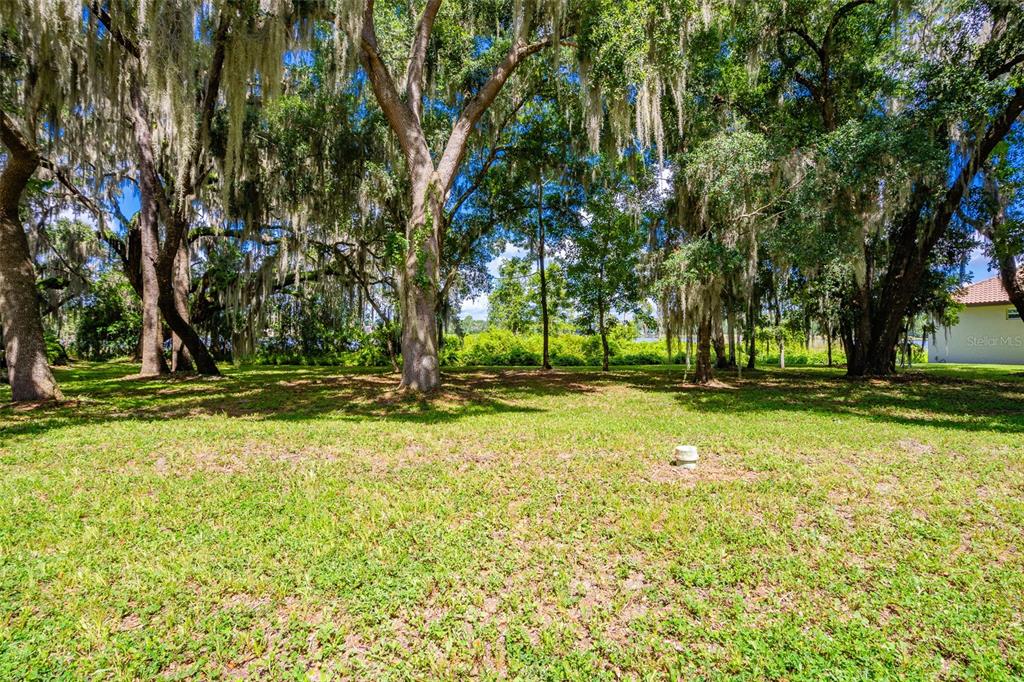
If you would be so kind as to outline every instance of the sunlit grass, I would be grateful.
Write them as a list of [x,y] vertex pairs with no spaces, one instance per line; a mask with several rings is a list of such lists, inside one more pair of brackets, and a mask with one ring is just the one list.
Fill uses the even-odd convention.
[[[838,370],[812,369],[723,376],[720,388],[694,389],[678,368],[600,371],[468,370],[449,373],[442,393],[426,401],[396,395],[393,375],[326,368],[231,369],[223,379],[133,380],[131,365],[80,365],[57,373],[70,402],[60,407],[0,407],[0,679],[211,678],[519,678],[716,677],[795,679],[894,677],[1024,677],[1024,381],[1019,368],[928,367],[893,381],[848,382]],[[691,474],[668,465],[672,446],[697,444],[702,464]]]

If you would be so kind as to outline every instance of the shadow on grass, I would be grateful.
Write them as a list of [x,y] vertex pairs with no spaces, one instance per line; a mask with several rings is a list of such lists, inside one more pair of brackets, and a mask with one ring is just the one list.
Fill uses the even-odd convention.
[[224,377],[203,377],[196,375],[176,375],[161,377],[140,377],[131,373],[135,368],[127,364],[83,364],[57,373],[67,399],[63,403],[28,406],[0,405],[0,438],[40,434],[57,427],[128,420],[161,421],[207,415],[280,420],[384,420],[430,424],[489,414],[538,413],[544,409],[517,403],[532,396],[584,393],[593,389],[578,377],[553,373],[539,378],[526,371],[463,371],[445,374],[442,388],[426,397],[397,391],[399,376],[372,369],[281,367],[264,367],[230,370]]
[[225,377],[207,378],[192,375],[155,378],[133,377],[134,365],[85,363],[57,372],[69,400],[61,405],[40,406],[30,409],[8,406],[0,408],[0,438],[40,434],[57,427],[128,420],[170,420],[206,415],[282,420],[386,420],[427,424],[445,423],[481,415],[539,413],[549,408],[531,404],[532,399],[585,394],[617,388],[672,394],[680,404],[697,411],[732,414],[786,412],[848,416],[882,422],[977,431],[1024,432],[1024,383],[1019,377],[982,370],[935,370],[907,372],[891,379],[855,381],[845,379],[839,371],[822,368],[748,373],[722,373],[715,387],[694,387],[681,367],[618,368],[606,373],[590,367],[543,372],[530,368],[462,368],[445,372],[442,389],[426,398],[397,392],[398,376],[371,369],[284,367],[255,367],[229,371]]
[[804,368],[796,370],[746,373],[740,378],[733,373],[720,379],[724,386],[718,389],[696,387],[691,384],[654,380],[641,374],[627,383],[641,390],[673,392],[680,402],[695,410],[731,414],[786,412],[853,417],[879,422],[973,431],[994,431],[1024,434],[1024,385],[1019,375],[1003,373],[990,369],[948,369],[910,370],[885,379],[848,379],[840,371],[823,368]]

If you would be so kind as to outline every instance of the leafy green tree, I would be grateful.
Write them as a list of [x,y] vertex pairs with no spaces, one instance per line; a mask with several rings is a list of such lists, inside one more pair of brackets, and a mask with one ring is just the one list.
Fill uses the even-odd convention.
[[530,282],[533,269],[532,259],[527,258],[510,258],[501,263],[497,283],[489,297],[488,320],[491,326],[502,329],[507,329],[517,334],[529,332],[536,324],[538,311],[535,293]]
[[3,3],[0,7],[0,141],[5,160],[0,175],[0,333],[5,347],[4,358],[13,401],[39,401],[60,399],[62,395],[49,366],[36,286],[36,273],[23,220],[24,198],[42,162],[41,150],[47,126],[58,129],[62,124],[63,109],[49,106],[48,95],[63,98],[70,80],[61,55],[66,48],[53,39],[68,29],[69,23],[65,17],[51,15],[33,3]]
[[841,332],[851,376],[893,372],[897,343],[922,303],[929,271],[940,263],[934,259],[971,185],[1024,110],[1024,10],[1017,2],[976,0],[940,3],[933,14],[912,6],[856,0],[839,5],[823,0],[809,0],[765,14],[768,30],[777,36],[776,52],[783,69],[763,71],[765,90],[784,93],[777,116],[817,163],[813,177],[804,187],[807,200],[796,203],[816,208],[821,218],[808,224],[818,226],[819,243],[835,244],[850,267],[841,290]]
[[973,188],[969,199],[959,214],[960,220],[979,232],[985,238],[985,249],[992,265],[998,273],[1003,286],[1022,319],[1024,319],[1024,131],[1018,131],[999,147],[982,172],[982,181]]
[[636,190],[622,174],[612,171],[606,173],[606,185],[593,187],[583,216],[567,247],[566,279],[569,293],[576,302],[582,321],[600,335],[602,347],[602,368],[607,372],[609,364],[608,334],[610,317],[613,312],[636,314],[642,312],[643,292],[638,271],[645,236],[638,215],[628,210],[632,197],[629,192]]
[[714,342],[721,366],[727,364],[724,339],[721,329],[723,315],[728,319],[730,340],[734,339],[736,326],[735,309],[751,298],[758,271],[759,246],[764,240],[764,233],[775,226],[781,197],[770,192],[775,171],[766,139],[762,135],[743,130],[735,130],[715,135],[697,144],[693,150],[679,158],[675,190],[664,249],[666,254],[660,270],[657,286],[663,301],[670,296],[697,331],[696,382],[703,383],[711,379],[710,348]]
[[586,193],[583,181],[588,170],[575,138],[573,128],[578,128],[579,108],[559,104],[550,88],[525,103],[516,118],[516,134],[506,147],[501,166],[495,169],[488,181],[486,201],[491,219],[505,240],[525,249],[531,254],[536,266],[538,309],[542,339],[542,369],[550,369],[549,336],[556,317],[558,272],[551,276],[551,254],[558,252],[567,235],[578,222],[578,212],[582,209]]

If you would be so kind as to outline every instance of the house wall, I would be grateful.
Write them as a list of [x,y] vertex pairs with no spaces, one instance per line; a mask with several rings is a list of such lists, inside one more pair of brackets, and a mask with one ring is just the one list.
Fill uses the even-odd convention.
[[1014,309],[1009,303],[998,305],[970,306],[961,311],[958,324],[944,332],[941,328],[937,333],[936,338],[929,345],[929,362],[992,364],[1024,364],[1024,321],[1017,319],[1007,319],[1007,311]]

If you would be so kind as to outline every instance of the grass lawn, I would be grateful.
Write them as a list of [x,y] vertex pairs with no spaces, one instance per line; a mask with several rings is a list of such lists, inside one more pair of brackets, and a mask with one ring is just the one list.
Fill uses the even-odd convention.
[[[132,365],[83,363],[57,373],[70,402],[62,407],[0,407],[0,679],[340,679],[466,678],[581,679],[739,678],[743,679],[1024,678],[1024,376],[1019,368],[925,368],[891,381],[850,382],[828,369],[759,372],[703,389],[686,385],[679,369],[652,368],[611,371],[462,370],[448,373],[444,392],[427,402],[395,397],[393,375],[326,368],[232,368],[223,379],[134,380]],[[668,466],[672,447],[680,442],[699,445],[702,460],[695,473]]]

